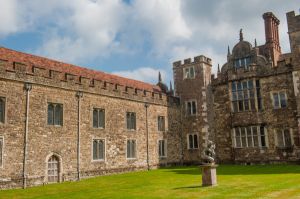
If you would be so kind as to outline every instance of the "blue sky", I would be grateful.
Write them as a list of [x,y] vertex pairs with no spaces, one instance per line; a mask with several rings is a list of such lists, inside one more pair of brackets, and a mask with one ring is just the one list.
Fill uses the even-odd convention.
[[158,70],[162,72],[163,80],[168,84],[172,78],[172,62],[202,54],[213,59],[213,71],[216,72],[217,64],[223,65],[226,61],[227,45],[233,47],[238,41],[238,34],[241,27],[244,31],[244,38],[252,43],[257,39],[259,45],[264,44],[264,29],[262,17],[263,12],[272,11],[280,20],[280,38],[283,52],[289,52],[289,46],[285,13],[294,10],[298,15],[300,6],[299,1],[285,0],[253,0],[249,1],[231,0],[213,0],[207,1],[199,0],[58,0],[0,0],[0,45],[8,48],[43,56],[82,66],[152,83],[157,83]]

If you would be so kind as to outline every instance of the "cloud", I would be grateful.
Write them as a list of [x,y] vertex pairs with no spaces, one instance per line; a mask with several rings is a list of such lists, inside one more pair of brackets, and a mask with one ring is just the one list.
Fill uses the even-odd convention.
[[162,80],[165,81],[166,79],[166,72],[162,69],[155,69],[151,67],[142,67],[134,70],[130,70],[118,71],[112,72],[113,74],[128,78],[146,82],[149,82],[155,84],[158,82],[158,74],[160,71],[162,78]]
[[18,31],[22,28],[19,20],[19,16],[17,4],[16,0],[8,0],[10,1],[4,0],[0,0],[0,6],[1,10],[0,15],[0,36],[5,36],[9,34],[14,33]]
[[[232,48],[238,41],[238,32],[241,27],[244,31],[244,39],[252,43],[257,39],[259,45],[264,44],[264,26],[262,16],[263,12],[272,11],[281,20],[280,31],[281,45],[284,52],[289,52],[289,46],[285,13],[299,7],[298,1],[286,0],[283,4],[281,0],[262,0],[243,1],[237,0],[223,1],[215,0],[207,1],[191,0],[187,1],[181,0],[134,0],[130,1],[118,0],[53,0],[49,1],[33,0],[28,1],[20,0],[0,0],[0,37],[23,32],[33,32],[42,35],[42,43],[36,44],[35,53],[49,57],[83,65],[88,62],[98,63],[103,60],[118,59],[118,55],[129,56],[141,65],[152,65],[163,69],[168,74],[172,74],[171,62],[202,54],[211,58],[214,64],[214,72],[218,64],[223,65],[226,60],[227,44]],[[146,81],[152,81],[157,78],[157,73],[150,78],[144,75],[142,79]],[[134,69],[130,68],[125,74],[136,74],[141,68]],[[152,63],[170,63],[166,66],[157,66]],[[108,70],[115,71],[111,65]],[[156,60],[148,63],[144,60]],[[123,65],[122,60],[118,64]]]

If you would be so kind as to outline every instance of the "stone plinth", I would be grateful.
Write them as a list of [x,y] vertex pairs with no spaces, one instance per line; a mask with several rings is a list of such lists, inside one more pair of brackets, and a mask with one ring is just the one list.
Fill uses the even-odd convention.
[[205,165],[200,165],[200,167],[202,171],[202,186],[213,186],[217,185],[217,182],[216,169],[218,166],[219,165],[212,164],[209,164]]

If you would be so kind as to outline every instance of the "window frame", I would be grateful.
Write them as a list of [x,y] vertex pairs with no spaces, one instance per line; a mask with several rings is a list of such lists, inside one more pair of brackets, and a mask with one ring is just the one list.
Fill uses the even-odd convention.
[[[126,153],[125,152],[126,157],[126,160],[137,160],[138,158],[137,142],[137,139],[126,139],[126,144],[125,142],[126,149],[125,147]],[[128,157],[128,149],[127,151],[128,148],[127,143],[128,145],[128,141],[135,141],[135,157]]]
[[5,143],[4,136],[0,136],[0,140],[2,140],[2,148],[0,148],[1,152],[1,158],[0,156],[1,160],[0,165],[0,169],[4,168],[4,155]]
[[[92,110],[92,128],[95,129],[105,129],[106,127],[106,110],[103,108],[93,107]],[[99,114],[100,110],[103,110],[104,114],[104,122],[103,127],[99,127]],[[94,110],[97,110],[98,115],[97,113],[98,121],[98,126],[96,127],[94,127]]]
[[[232,128],[232,147],[237,149],[241,149],[267,148],[269,147],[268,143],[268,137],[267,128],[263,125],[252,125],[248,126],[241,126]],[[265,146],[262,146],[262,136],[264,139]],[[237,138],[239,138],[239,140],[240,146],[237,146]],[[245,147],[243,143],[242,137],[246,138],[245,139]],[[243,137],[242,135],[242,129],[244,129],[244,131],[245,135]],[[251,139],[251,147],[249,144],[249,136]],[[256,134],[254,134],[254,127],[256,130]],[[248,130],[250,127],[251,131],[249,133]],[[261,130],[262,130],[262,128],[264,133],[263,136]],[[238,133],[239,135],[237,137],[237,130],[238,128]],[[257,141],[257,145],[256,147],[256,143]]]
[[[287,148],[292,148],[294,145],[293,133],[293,129],[291,128],[282,128],[280,129],[274,129],[275,144],[276,148],[282,149]],[[285,135],[284,131],[286,130],[290,131],[289,132],[291,142],[291,146],[286,146],[285,139]],[[279,146],[278,136],[278,132],[280,132],[282,136],[283,140],[282,139],[284,146]]]
[[[187,66],[183,68],[183,79],[195,79],[196,74],[195,69],[195,67],[193,66]],[[191,69],[193,69],[193,77],[191,77]],[[188,69],[188,73],[187,74],[186,69]]]
[[[261,94],[261,89],[259,79],[251,78],[253,79],[245,79],[241,80],[231,81],[229,85],[231,110],[232,113],[238,113],[252,111],[259,111],[263,110],[263,106]],[[246,83],[248,88],[244,88],[244,83]],[[246,108],[245,103],[247,100],[247,111]],[[252,82],[252,86],[250,86],[250,82]],[[241,86],[240,90],[238,85],[239,85]],[[253,94],[253,97],[251,97],[251,94]],[[242,108],[241,110],[240,106],[241,104]],[[246,95],[248,97],[245,97],[245,93]],[[234,91],[233,88],[233,84],[234,86]]]
[[[199,150],[199,144],[200,146],[199,139],[199,133],[188,133],[187,136],[187,149],[190,150]],[[193,146],[191,149],[190,145],[190,141],[189,136],[192,135],[192,138]],[[194,139],[196,134],[197,138],[197,147],[195,147],[195,141]]]
[[[165,139],[159,139],[158,142],[158,154],[159,158],[162,158],[160,159],[165,158],[167,157],[167,140]],[[164,142],[164,155],[163,156],[160,154],[161,148],[160,142]]]
[[[286,90],[281,90],[279,91],[272,91],[270,94],[272,102],[273,109],[277,110],[280,109],[284,109],[288,107],[288,99]],[[282,101],[280,93],[281,94],[283,93],[285,97],[285,105],[283,108],[282,104]],[[278,97],[278,102],[279,106],[277,106],[279,107],[275,106],[275,101],[274,97],[275,93]]]
[[[198,111],[197,100],[195,99],[192,99],[185,101],[185,115],[188,116],[197,116],[198,112],[197,109]],[[195,111],[197,112],[193,113],[193,107],[192,105],[194,101],[195,103]],[[189,103],[191,103],[191,108],[189,111],[188,104]]]
[[[125,118],[125,123],[127,132],[128,131],[136,131],[137,129],[137,116],[136,112],[126,111]],[[128,126],[127,114],[131,114],[132,115],[133,114],[135,118],[135,126],[134,127],[136,128],[132,129],[129,129]],[[131,117],[130,120],[131,122]]]
[[[48,101],[47,104],[46,109],[47,117],[46,122],[47,126],[62,127],[64,126],[64,104],[60,102],[54,102]],[[55,108],[57,105],[61,105],[62,110],[61,111],[61,124],[57,125],[56,123],[55,125]],[[50,104],[54,105],[53,109],[53,113],[52,124],[49,124],[49,106]]]
[[[165,122],[166,124],[165,116],[162,116],[160,114],[157,118],[157,122],[158,132],[165,132],[166,130],[166,128],[165,125],[166,127]],[[163,120],[162,126],[160,124],[160,119],[162,119],[162,122]],[[160,128],[161,126],[162,128]]]
[[[91,162],[106,162],[106,138],[97,137],[93,137],[92,139],[91,146]],[[94,159],[94,145],[93,147],[94,140],[100,140],[104,141],[104,152],[103,159]]]

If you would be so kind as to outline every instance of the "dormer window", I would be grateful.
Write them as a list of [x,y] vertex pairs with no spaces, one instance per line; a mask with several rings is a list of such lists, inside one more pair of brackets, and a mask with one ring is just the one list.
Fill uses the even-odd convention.
[[186,67],[183,69],[184,75],[184,79],[191,79],[195,78],[195,74],[194,67],[192,66],[190,67]]
[[251,61],[250,57],[245,57],[243,58],[235,59],[234,64],[234,66],[236,69],[241,68],[245,68],[247,69],[249,65],[251,62]]

